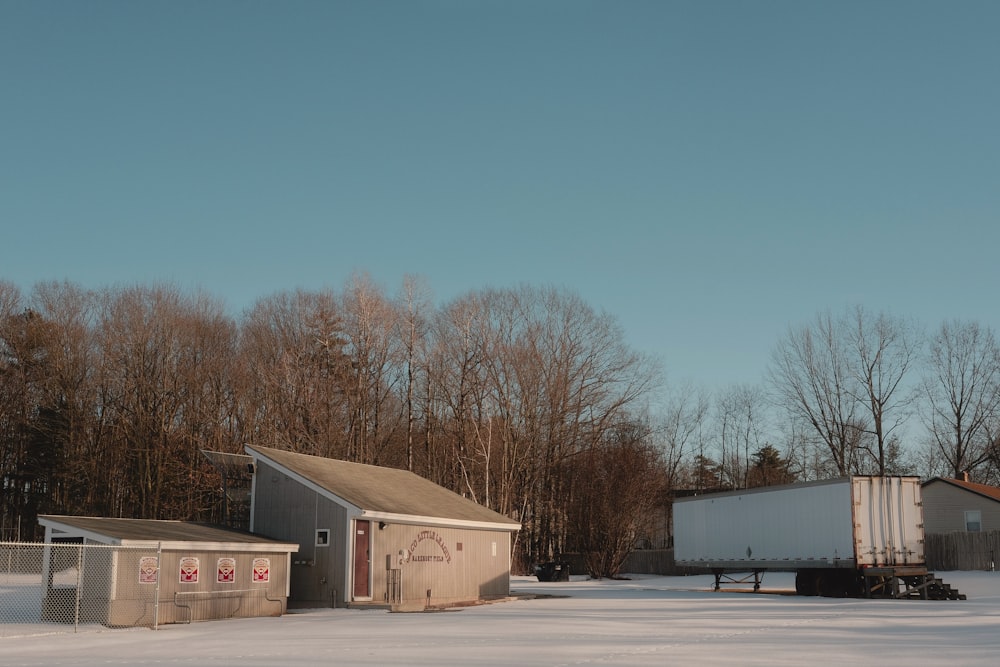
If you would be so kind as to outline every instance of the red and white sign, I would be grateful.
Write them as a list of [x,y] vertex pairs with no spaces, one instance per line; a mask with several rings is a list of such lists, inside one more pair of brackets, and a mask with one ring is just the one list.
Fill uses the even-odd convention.
[[145,556],[140,558],[139,565],[139,584],[153,584],[157,583],[158,567],[158,560],[156,556]]
[[254,583],[267,583],[269,579],[270,559],[266,558],[257,558],[253,560],[253,572],[252,579]]
[[179,570],[179,583],[197,583],[199,575],[199,559],[196,557],[184,557],[180,559]]
[[217,564],[217,583],[233,583],[235,579],[236,559],[229,557],[225,557],[223,558],[219,558]]

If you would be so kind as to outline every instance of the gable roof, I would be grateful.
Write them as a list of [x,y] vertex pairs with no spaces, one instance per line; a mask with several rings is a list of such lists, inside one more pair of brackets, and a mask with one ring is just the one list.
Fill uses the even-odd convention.
[[925,487],[932,483],[939,482],[955,486],[995,501],[1000,502],[1000,488],[978,483],[969,482],[962,480],[940,477],[936,477],[923,483],[921,487]]
[[98,543],[126,546],[161,546],[167,549],[192,548],[233,551],[238,550],[293,552],[298,550],[297,544],[278,541],[245,532],[200,523],[179,521],[50,515],[40,515],[38,524],[51,529],[54,538],[85,538]]
[[422,523],[505,530],[518,530],[521,526],[518,522],[450,491],[414,473],[404,470],[361,464],[246,444],[245,450],[253,456],[268,461],[293,477],[339,504],[353,506],[363,517],[403,522]]

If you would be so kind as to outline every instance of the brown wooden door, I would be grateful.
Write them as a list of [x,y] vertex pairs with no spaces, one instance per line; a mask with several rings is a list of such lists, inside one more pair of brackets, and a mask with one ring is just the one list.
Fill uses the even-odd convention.
[[354,562],[354,592],[352,596],[356,599],[371,597],[369,582],[370,548],[370,522],[366,520],[356,520],[355,525]]

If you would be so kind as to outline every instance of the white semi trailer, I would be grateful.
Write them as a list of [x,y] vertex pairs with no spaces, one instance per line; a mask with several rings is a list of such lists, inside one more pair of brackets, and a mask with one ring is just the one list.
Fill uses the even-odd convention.
[[674,535],[676,564],[706,568],[714,572],[717,591],[722,581],[751,582],[748,574],[737,580],[732,573],[752,573],[753,588],[758,591],[764,571],[795,571],[796,593],[807,595],[965,599],[927,570],[924,555],[924,538],[920,480],[915,477],[887,477],[857,476],[831,480],[702,495],[678,499],[674,503]]

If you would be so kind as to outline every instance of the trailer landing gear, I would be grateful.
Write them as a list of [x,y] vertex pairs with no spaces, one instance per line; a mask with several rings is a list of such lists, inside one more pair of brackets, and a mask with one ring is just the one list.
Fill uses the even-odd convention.
[[713,568],[712,572],[715,578],[714,591],[719,591],[723,582],[727,583],[744,585],[753,584],[753,592],[759,592],[765,570],[753,570],[752,574],[737,577],[726,574],[724,569]]
[[889,567],[885,568],[868,568],[864,570],[864,597],[874,598],[942,600],[964,600],[968,597],[945,583],[933,573],[921,567],[897,568]]

